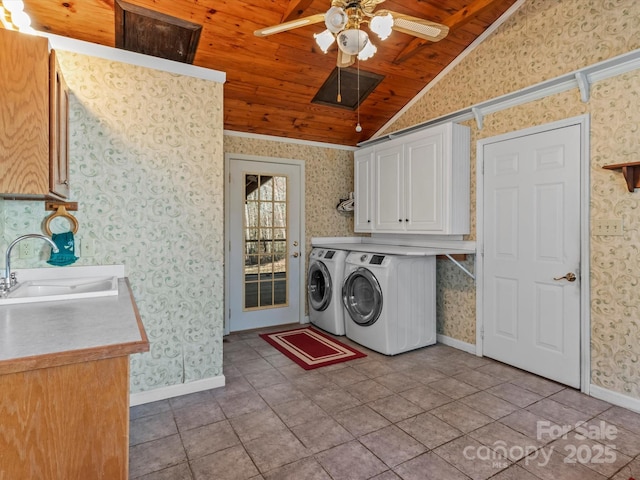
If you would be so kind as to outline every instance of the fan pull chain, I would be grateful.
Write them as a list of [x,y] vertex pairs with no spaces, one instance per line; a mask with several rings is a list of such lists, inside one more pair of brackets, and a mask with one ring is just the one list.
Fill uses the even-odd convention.
[[341,103],[342,99],[341,92],[341,79],[340,72],[341,74],[341,69],[342,68],[338,67],[337,78],[337,84],[338,88],[337,97],[337,102],[340,103]]
[[357,58],[357,124],[355,128],[355,131],[359,133],[362,131],[362,127],[360,123],[360,60],[361,59]]

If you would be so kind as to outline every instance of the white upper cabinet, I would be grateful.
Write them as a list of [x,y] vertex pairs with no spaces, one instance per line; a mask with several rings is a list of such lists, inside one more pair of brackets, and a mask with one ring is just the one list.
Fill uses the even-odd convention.
[[360,149],[355,152],[354,174],[355,180],[355,188],[354,197],[360,201],[355,201],[354,210],[354,228],[356,232],[368,232],[372,231],[373,223],[372,200],[374,157],[374,152],[367,149]]
[[[470,200],[470,132],[468,127],[450,123],[410,134],[370,147],[362,148],[356,152],[355,173],[356,232],[446,234],[469,234]],[[373,216],[373,222],[363,223],[359,221],[359,210]],[[361,164],[364,159],[373,164],[370,174],[374,178],[368,178]]]
[[390,144],[382,145],[376,148],[374,156],[374,189],[372,193],[374,221],[374,232],[402,230],[404,226],[405,208],[402,190],[403,192],[404,153],[403,155],[404,145],[395,141]]

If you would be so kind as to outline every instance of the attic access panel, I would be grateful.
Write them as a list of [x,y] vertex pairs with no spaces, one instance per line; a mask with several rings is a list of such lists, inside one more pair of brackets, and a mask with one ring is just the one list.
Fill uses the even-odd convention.
[[203,26],[194,23],[131,4],[121,0],[115,0],[115,39],[116,47],[127,50],[185,63],[193,63],[201,32]]
[[[312,103],[333,107],[355,110],[368,96],[380,83],[385,76],[365,71],[354,68],[341,68],[336,67],[331,73],[312,100]],[[338,85],[341,96],[341,102],[338,102]],[[358,89],[360,94],[358,103]],[[359,90],[358,87],[358,76],[359,78]]]

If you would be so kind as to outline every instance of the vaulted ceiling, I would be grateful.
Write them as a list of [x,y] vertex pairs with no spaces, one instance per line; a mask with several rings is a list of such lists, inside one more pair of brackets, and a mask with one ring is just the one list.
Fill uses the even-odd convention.
[[[358,63],[360,70],[383,76],[383,80],[360,105],[359,115],[362,132],[356,132],[357,111],[312,103],[312,99],[336,67],[336,45],[325,55],[316,44],[313,35],[326,29],[322,22],[262,38],[254,36],[254,30],[286,21],[326,12],[331,5],[330,0],[128,0],[128,3],[200,25],[202,29],[193,64],[225,72],[227,79],[224,89],[224,129],[352,146],[369,138],[396,114],[440,72],[507,10],[517,0],[387,0],[378,7],[444,24],[451,29],[446,38],[434,44],[395,30],[384,42],[372,37],[379,50],[374,57]],[[25,10],[32,18],[32,26],[38,30],[108,46],[116,46],[114,0],[24,0]]]

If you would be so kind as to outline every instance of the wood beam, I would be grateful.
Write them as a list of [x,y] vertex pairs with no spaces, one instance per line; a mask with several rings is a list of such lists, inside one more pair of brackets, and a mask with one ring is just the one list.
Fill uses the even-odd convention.
[[393,61],[394,64],[399,64],[405,61],[414,55],[425,47],[426,45],[432,43],[426,40],[418,38],[414,38],[414,39],[410,41],[396,57]]
[[[474,0],[468,5],[443,21],[443,24],[449,27],[450,32],[461,27],[495,4],[498,0]],[[419,38],[415,38],[397,55],[393,62],[396,64],[401,63],[414,55],[432,42],[427,41]]]
[[311,5],[313,0],[291,0],[288,5],[286,10],[283,15],[281,22],[285,22],[296,19],[301,17],[302,13]]
[[444,21],[444,24],[452,30],[459,28],[494,5],[498,0],[476,0]]

